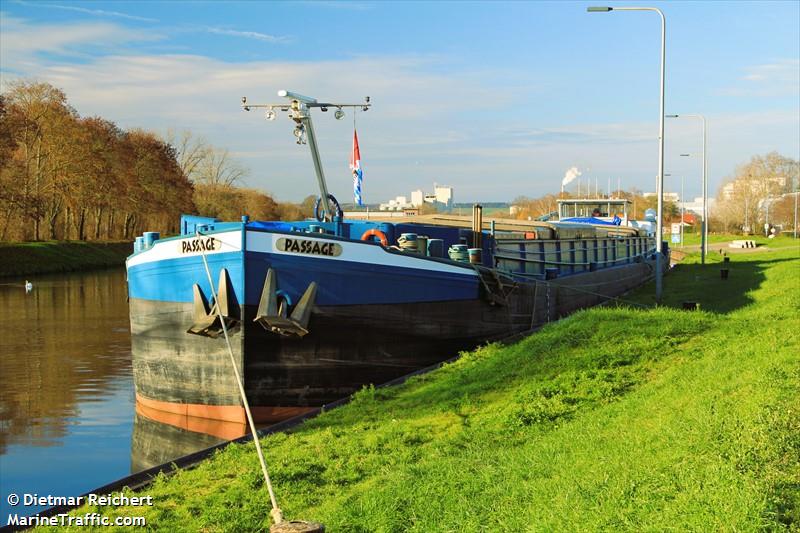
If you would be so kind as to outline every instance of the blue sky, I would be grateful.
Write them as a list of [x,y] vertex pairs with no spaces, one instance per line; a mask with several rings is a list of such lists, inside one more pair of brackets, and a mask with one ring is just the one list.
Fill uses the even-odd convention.
[[[357,115],[366,202],[376,202],[438,183],[454,186],[456,201],[498,201],[557,192],[566,169],[577,166],[587,181],[653,190],[657,166],[660,23],[655,12],[586,13],[587,2],[139,2],[2,1],[0,9],[0,85],[22,76],[47,81],[63,89],[81,115],[101,115],[125,127],[141,127],[161,132],[187,129],[230,151],[251,171],[245,184],[270,192],[282,200],[298,200],[316,191],[308,148],[295,145],[287,118],[271,122],[239,108],[241,95],[253,102],[278,102],[277,89],[287,89],[330,101],[359,101],[371,95],[374,109]],[[667,113],[704,113],[709,121],[709,175],[711,192],[752,155],[773,151],[800,159],[800,2],[719,2],[648,2],[664,11],[667,21]],[[314,119],[330,189],[345,202],[353,197],[348,163],[353,124],[351,112],[338,122],[329,114]],[[700,194],[700,157],[680,158],[679,153],[700,153],[700,124],[688,119],[671,119],[666,129],[666,190],[678,190],[678,176],[685,176],[687,198]]]

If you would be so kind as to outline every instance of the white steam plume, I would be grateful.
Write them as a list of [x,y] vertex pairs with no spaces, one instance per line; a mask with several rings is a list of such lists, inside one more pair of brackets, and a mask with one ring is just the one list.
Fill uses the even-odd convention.
[[562,181],[562,189],[571,182],[573,181],[582,174],[577,167],[573,166],[567,170]]

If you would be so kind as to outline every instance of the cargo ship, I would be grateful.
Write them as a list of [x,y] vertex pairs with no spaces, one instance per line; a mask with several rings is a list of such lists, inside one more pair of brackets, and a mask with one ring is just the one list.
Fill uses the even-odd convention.
[[138,237],[127,263],[134,378],[137,403],[152,412],[244,423],[245,413],[228,353],[227,335],[254,418],[261,423],[282,420],[349,395],[366,384],[384,382],[447,359],[479,345],[529,331],[576,310],[615,298],[651,279],[655,266],[655,238],[640,228],[614,224],[484,221],[478,205],[470,218],[440,216],[386,220],[345,219],[326,188],[309,114],[312,107],[336,106],[284,91],[292,119],[304,129],[297,138],[308,136],[320,186],[320,205],[315,219],[296,221],[227,221],[183,215],[180,235],[163,239],[151,232]]

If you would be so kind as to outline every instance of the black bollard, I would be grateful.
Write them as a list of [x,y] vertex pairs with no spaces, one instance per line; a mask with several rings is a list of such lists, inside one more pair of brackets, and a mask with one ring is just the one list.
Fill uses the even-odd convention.
[[729,270],[728,268],[724,268],[720,270],[721,279],[723,280],[727,280],[729,275]]
[[685,310],[698,310],[700,306],[698,302],[692,301],[686,301],[682,302],[682,309]]

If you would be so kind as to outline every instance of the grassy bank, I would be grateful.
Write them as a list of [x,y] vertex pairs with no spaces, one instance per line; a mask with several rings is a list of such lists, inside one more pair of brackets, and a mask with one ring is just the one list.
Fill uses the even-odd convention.
[[[679,306],[688,292],[702,303],[702,312],[689,312],[671,308],[597,308],[575,314],[511,346],[490,345],[465,355],[455,363],[392,389],[363,389],[351,403],[304,424],[298,431],[263,439],[278,500],[287,517],[320,520],[332,531],[478,531],[715,530],[800,529],[800,260],[796,247],[784,250],[733,256],[729,281],[720,280],[718,264],[697,265],[692,255],[665,279],[666,306]],[[145,514],[151,528],[180,531],[252,531],[268,529],[269,504],[252,445],[234,445],[193,469],[160,478],[143,493],[154,496],[154,507],[86,508],[75,514],[96,511],[108,516]],[[653,287],[645,287],[627,300],[647,305]]]
[[125,258],[132,253],[132,242],[115,242],[47,241],[45,242],[10,243],[0,243],[0,277],[13,276],[32,276],[38,274],[85,270],[124,265]]

